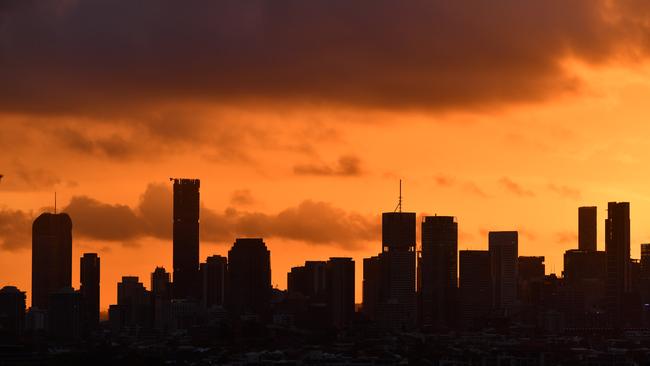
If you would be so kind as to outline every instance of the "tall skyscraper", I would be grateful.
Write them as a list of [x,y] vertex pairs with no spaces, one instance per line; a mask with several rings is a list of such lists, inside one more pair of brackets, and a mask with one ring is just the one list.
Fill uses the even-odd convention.
[[597,251],[597,207],[593,206],[594,207],[579,207],[578,232],[579,249],[583,251]]
[[336,328],[341,328],[347,326],[352,322],[355,311],[355,262],[350,258],[330,258],[326,265],[328,304],[331,324]]
[[605,241],[607,261],[606,297],[608,316],[610,320],[610,325],[614,327],[618,327],[622,326],[624,299],[626,294],[630,292],[630,207],[628,202],[608,202],[608,217],[605,223]]
[[199,225],[200,197],[199,193],[200,179],[173,179],[173,190],[173,297],[180,299],[185,298],[200,299],[199,259]]
[[202,298],[204,308],[210,308],[216,306],[224,306],[225,302],[227,278],[227,258],[219,255],[215,255],[207,257],[206,262],[201,264],[202,283],[203,285]]
[[96,253],[84,253],[80,260],[80,290],[82,306],[82,326],[84,333],[97,329],[99,325],[100,301],[100,259]]
[[479,250],[463,250],[459,252],[460,272],[459,294],[460,326],[464,329],[480,328],[481,321],[485,319],[490,312],[492,299],[490,289],[491,283],[490,260],[490,255],[489,251]]
[[457,317],[457,278],[458,226],[454,217],[448,216],[428,216],[423,219],[422,226],[422,232],[421,283],[420,295],[421,299],[421,325],[426,327],[443,328],[455,327]]
[[70,287],[72,278],[72,222],[69,216],[64,213],[57,214],[43,213],[33,222],[32,231],[32,307],[48,309],[49,295],[61,289]]
[[510,314],[517,300],[518,266],[518,233],[515,231],[502,231],[500,232],[489,232],[489,247],[491,271],[492,305],[494,309],[501,311],[506,315]]
[[415,235],[416,217],[415,212],[390,212],[382,214],[382,252],[380,256],[381,267],[380,298],[377,307],[377,320],[381,326],[391,329],[405,329],[412,328],[415,324],[417,315],[416,302],[416,239]]
[[260,320],[267,320],[270,315],[271,275],[270,252],[261,238],[248,238],[244,239],[238,238],[228,253],[228,293],[226,299],[229,311],[236,316],[255,317]]

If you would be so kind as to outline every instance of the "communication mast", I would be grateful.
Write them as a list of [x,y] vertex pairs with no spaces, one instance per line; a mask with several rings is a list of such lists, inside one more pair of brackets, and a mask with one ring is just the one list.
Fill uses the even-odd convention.
[[401,213],[402,211],[402,181],[400,178],[399,183],[399,195],[397,207],[395,208],[394,212],[398,212]]

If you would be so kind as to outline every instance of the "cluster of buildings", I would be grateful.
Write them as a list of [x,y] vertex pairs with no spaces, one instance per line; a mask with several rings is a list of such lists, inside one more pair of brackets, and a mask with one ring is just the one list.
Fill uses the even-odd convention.
[[419,332],[440,334],[455,331],[507,330],[514,325],[549,334],[650,328],[650,244],[641,244],[641,261],[630,259],[630,227],[629,202],[609,202],[605,224],[605,251],[597,251],[597,207],[579,207],[579,247],[565,252],[563,276],[546,275],[543,256],[519,256],[517,231],[497,231],[488,233],[488,250],[458,250],[458,222],[452,216],[426,216],[420,218],[421,244],[417,246],[416,233],[417,217],[415,212],[402,212],[401,203],[395,211],[383,213],[381,250],[377,255],[363,260],[363,304],[355,305],[355,262],[350,258],[335,257],[325,261],[310,261],[291,269],[287,276],[287,291],[272,288],[270,252],[261,238],[237,238],[226,256],[212,255],[201,264],[199,257],[200,180],[194,179],[173,179],[173,267],[171,273],[161,266],[152,271],[149,290],[136,276],[124,276],[117,286],[117,304],[110,305],[107,322],[100,324],[100,258],[95,253],[84,253],[80,260],[80,289],[71,288],[72,250],[72,219],[65,213],[43,213],[33,223],[31,308],[26,312],[26,294],[11,285],[0,288],[0,336],[3,342],[31,337],[59,343],[73,344],[99,332],[114,334],[161,334],[227,325],[234,328],[252,324],[318,331],[339,331],[359,328],[387,333]]

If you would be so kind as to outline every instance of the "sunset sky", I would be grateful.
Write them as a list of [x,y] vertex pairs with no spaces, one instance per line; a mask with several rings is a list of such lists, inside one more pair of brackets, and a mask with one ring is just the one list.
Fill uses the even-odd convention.
[[41,212],[53,209],[55,191],[58,209],[69,213],[73,221],[73,286],[79,287],[79,258],[83,252],[97,252],[101,258],[102,310],[116,301],[116,284],[122,275],[138,275],[149,288],[150,274],[157,265],[172,269],[170,177],[201,178],[201,260],[212,254],[225,255],[237,236],[262,236],[271,251],[273,285],[285,289],[287,270],[306,261],[347,255],[356,259],[357,301],[361,299],[362,259],[381,251],[380,213],[395,209],[401,177],[405,211],[456,216],[459,224],[459,249],[486,249],[488,230],[519,230],[519,255],[545,255],[547,273],[562,271],[564,250],[577,247],[577,207],[595,204],[599,209],[599,249],[604,249],[604,222],[607,201],[631,201],[632,257],[639,258],[639,243],[650,242],[650,4],[647,0],[504,0],[477,2],[434,0],[349,0],[151,1],[0,0],[0,175],[0,286],[13,285],[31,293],[31,223]]

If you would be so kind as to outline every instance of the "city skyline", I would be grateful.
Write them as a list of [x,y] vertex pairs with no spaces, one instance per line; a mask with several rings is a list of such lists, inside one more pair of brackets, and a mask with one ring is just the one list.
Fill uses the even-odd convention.
[[[400,194],[398,198],[398,207],[395,208],[395,212],[383,212],[383,224],[379,226],[383,228],[383,233],[382,237],[385,237],[388,242],[410,242],[411,240],[415,240],[414,245],[416,246],[418,253],[422,253],[422,240],[420,227],[428,226],[430,220],[437,220],[441,222],[446,222],[443,220],[452,220],[455,227],[459,225],[456,217],[452,216],[425,216],[426,214],[411,213],[405,212],[402,214],[408,215],[409,219],[406,221],[412,221],[413,224],[417,224],[412,228],[403,228],[400,223],[393,232],[398,233],[398,236],[394,238],[390,228],[395,219],[399,218],[402,212],[401,180],[400,183]],[[594,211],[598,211],[596,206],[582,206],[575,209],[576,228],[576,232],[580,232],[583,227],[589,227],[585,230],[593,231],[595,225],[598,229],[597,232],[606,231],[608,218],[601,224],[598,223],[598,218]],[[106,280],[102,277],[103,286],[99,286],[102,288],[100,308],[101,312],[104,313],[108,310],[108,305],[115,302],[115,285],[118,281],[114,282],[113,284],[105,283]],[[364,269],[363,264],[365,261],[366,257],[371,257],[372,253],[371,255],[367,255],[359,261],[354,258],[354,265],[358,267],[355,272],[357,273],[355,280],[357,291],[355,291],[355,301],[358,305],[362,303],[363,293],[362,294],[363,284],[362,285]],[[154,285],[150,282],[146,282],[146,281],[152,273],[149,270],[145,275],[133,274],[127,267],[126,271],[121,273],[118,278],[121,279],[130,276],[139,277],[142,281],[147,289],[151,289]],[[471,248],[475,250],[483,250],[488,251],[490,247],[490,237],[493,235],[506,234],[510,233],[506,231],[493,230],[486,233],[486,243],[484,247]],[[458,261],[460,251],[468,250],[470,249],[461,247],[460,244],[456,244],[458,236],[458,229],[454,229],[453,233],[454,233],[455,242],[454,252],[456,253],[455,260]],[[204,262],[212,257],[218,257],[222,255],[227,255],[227,251],[222,252],[216,252],[209,254],[204,258],[200,256],[199,260],[201,263],[201,268],[203,268]],[[199,179],[169,179],[173,181],[175,186],[179,183],[185,182],[194,185],[198,187],[199,183]],[[549,268],[548,263],[546,263],[546,274],[553,273],[562,276],[564,267],[564,263],[561,264],[563,265],[558,271],[553,268]],[[317,260],[325,260],[337,257],[333,255],[328,255],[323,258],[312,257],[307,254],[306,259],[307,262]],[[300,265],[299,261],[283,274],[282,273],[278,274],[277,271],[271,271],[274,275],[274,279],[278,277],[284,276],[286,281],[286,276],[296,265]],[[78,278],[73,277],[71,284],[78,289],[81,284]],[[571,250],[576,250],[580,247],[580,243],[576,235],[576,242],[574,246],[567,249],[570,253]],[[82,268],[72,265],[71,272],[80,277],[79,271]],[[457,282],[460,277],[459,269],[459,265],[456,263],[453,268],[456,268],[457,277],[454,279],[456,282],[456,286],[458,286]],[[168,268],[171,275],[173,271],[171,270],[172,266],[168,266],[161,264],[156,264],[155,268]],[[287,286],[282,287],[276,285],[278,284],[272,281],[272,288],[287,289]],[[188,295],[182,294],[181,297],[188,297],[198,299],[200,295]],[[65,212],[58,212],[57,215],[64,218],[69,217]],[[31,301],[32,297],[29,290],[27,291],[28,295],[28,306],[31,305]],[[443,235],[435,240],[451,240],[451,237],[447,237],[448,239]],[[44,219],[53,216],[51,213],[44,212],[43,217]],[[421,272],[421,268],[427,268],[422,266],[422,262],[418,259],[417,266]],[[591,211],[587,220],[585,217],[584,213],[585,209]],[[179,198],[188,194],[179,189]],[[630,252],[634,252],[635,243],[630,244]],[[617,207],[616,203],[609,202],[609,207]],[[199,275],[198,271],[199,267],[198,262],[196,263],[197,279]],[[197,201],[193,205],[198,206],[198,192],[195,197]],[[173,216],[171,221],[175,222],[177,220],[175,215],[171,215]],[[529,253],[525,255],[542,255],[539,253]],[[605,249],[598,245],[597,249],[601,251]],[[376,244],[381,250],[381,241]],[[35,238],[38,238],[37,231],[34,231]],[[74,245],[74,239],[73,241],[72,248],[68,249],[72,252]],[[515,235],[519,236],[517,231],[512,231]],[[181,251],[180,253],[181,257],[186,255]],[[628,203],[627,213],[629,216],[629,205]],[[517,249],[515,249],[515,257],[517,257]],[[563,251],[564,256],[565,254],[564,262],[566,262],[566,255]],[[405,236],[403,236],[405,231],[409,233]],[[515,243],[519,240],[516,236],[515,238]],[[638,247],[640,248],[643,243],[639,243]],[[608,214],[609,210],[605,209],[604,211]],[[98,255],[95,253],[91,253],[88,255]],[[425,254],[423,258],[427,259],[427,254]],[[189,238],[194,234],[189,233]],[[402,246],[406,244],[399,244],[398,247]],[[89,253],[83,253],[84,257]],[[519,252],[519,258],[523,255]],[[54,269],[54,271],[60,271],[60,269]],[[201,289],[195,289],[200,293]],[[9,285],[16,285],[13,283],[9,283]],[[387,248],[384,243],[384,250]],[[441,267],[439,270],[445,271]],[[34,286],[32,283],[30,289]],[[415,281],[413,281],[414,285],[415,290]],[[628,224],[628,232],[629,230],[629,222]],[[233,238],[238,240],[241,238]],[[71,258],[74,262],[75,258]],[[385,270],[384,266],[381,270]],[[181,283],[185,280],[181,279]],[[439,287],[436,291],[440,291]],[[71,227],[74,228],[74,223]],[[273,266],[272,261],[270,266]],[[417,275],[422,276],[422,273]],[[193,286],[189,286],[190,289]],[[495,301],[493,298],[491,301]],[[380,257],[372,257],[376,258]]]

